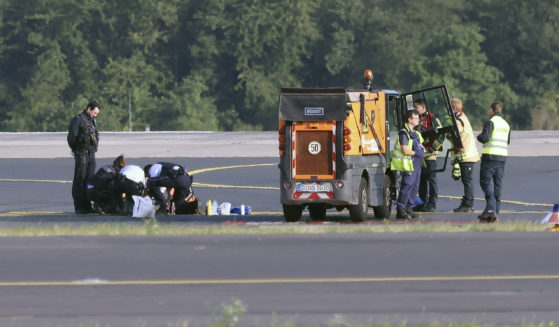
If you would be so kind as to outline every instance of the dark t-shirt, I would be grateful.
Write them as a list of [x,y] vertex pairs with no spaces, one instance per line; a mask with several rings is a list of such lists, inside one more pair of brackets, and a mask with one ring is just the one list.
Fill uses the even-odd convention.
[[404,131],[400,131],[399,136],[400,144],[402,145],[406,145],[407,147],[409,140],[408,133]]

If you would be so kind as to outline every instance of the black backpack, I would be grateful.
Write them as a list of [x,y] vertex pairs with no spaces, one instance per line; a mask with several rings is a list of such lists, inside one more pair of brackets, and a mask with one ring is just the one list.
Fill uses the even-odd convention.
[[101,168],[97,171],[92,179],[91,184],[96,188],[100,188],[106,185],[110,182],[115,179],[115,178],[118,174],[114,166],[110,165],[106,165]]
[[184,168],[180,165],[166,162],[161,162],[162,168],[161,175],[166,176],[168,176],[172,178],[176,178],[178,176],[185,175],[186,173]]

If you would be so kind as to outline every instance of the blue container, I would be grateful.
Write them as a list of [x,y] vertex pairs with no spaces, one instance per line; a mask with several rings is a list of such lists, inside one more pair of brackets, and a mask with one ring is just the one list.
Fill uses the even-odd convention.
[[[241,206],[232,206],[230,210],[230,214],[233,215],[251,215],[251,206],[243,205]],[[241,211],[242,210],[244,211]]]
[[413,202],[413,205],[416,206],[420,206],[424,204],[420,197],[418,196],[417,195]]

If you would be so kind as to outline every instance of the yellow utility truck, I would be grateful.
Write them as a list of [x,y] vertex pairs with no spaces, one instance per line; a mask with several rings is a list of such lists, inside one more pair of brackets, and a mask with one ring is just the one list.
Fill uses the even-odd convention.
[[437,170],[444,171],[449,151],[462,146],[447,91],[444,85],[407,93],[390,90],[374,90],[372,86],[372,71],[366,70],[364,75],[366,84],[363,90],[347,90],[343,88],[282,88],[279,95],[279,120],[280,190],[285,220],[291,222],[300,220],[304,209],[308,208],[311,219],[316,220],[324,219],[327,209],[335,208],[339,211],[347,209],[352,220],[359,223],[368,219],[368,209],[372,206],[375,219],[389,219],[392,204],[396,198],[398,187],[398,174],[390,170],[390,160],[393,147],[390,134],[404,128],[403,118],[407,110],[413,109],[413,101],[420,98],[425,100],[428,111],[436,115],[443,124],[442,128],[426,133],[441,139],[447,138],[451,145]]

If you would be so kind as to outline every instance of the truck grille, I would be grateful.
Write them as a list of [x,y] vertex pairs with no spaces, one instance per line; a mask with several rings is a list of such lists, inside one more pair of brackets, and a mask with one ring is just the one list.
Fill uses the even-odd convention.
[[[309,175],[313,176],[322,175],[333,175],[333,163],[332,140],[332,131],[297,131],[295,141],[296,145],[295,166],[295,175]],[[320,152],[316,154],[311,154],[309,151],[309,143],[314,141],[319,143],[321,147]]]

